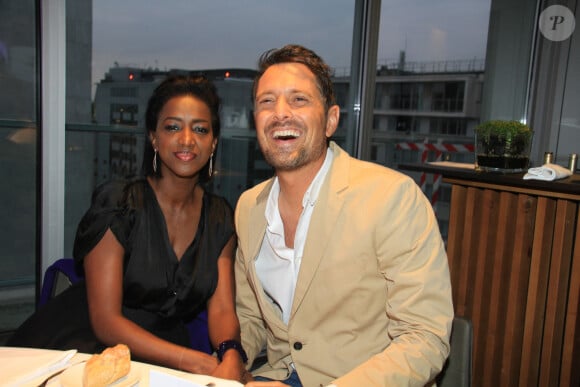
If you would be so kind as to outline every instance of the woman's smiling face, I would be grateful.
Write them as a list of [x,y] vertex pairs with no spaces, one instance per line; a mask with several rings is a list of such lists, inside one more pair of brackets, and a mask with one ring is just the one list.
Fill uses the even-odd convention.
[[211,115],[209,107],[199,99],[189,95],[175,96],[168,100],[159,113],[156,130],[150,134],[153,147],[158,153],[162,175],[172,174],[179,177],[190,178],[198,174],[208,161],[214,151],[217,141],[213,135]]

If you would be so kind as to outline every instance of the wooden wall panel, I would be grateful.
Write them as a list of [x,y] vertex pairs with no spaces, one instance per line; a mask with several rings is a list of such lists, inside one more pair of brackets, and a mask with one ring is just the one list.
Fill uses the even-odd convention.
[[[564,339],[562,355],[562,367],[560,379],[561,386],[571,386],[575,383],[580,384],[580,364],[577,363],[580,358],[580,256],[580,221],[578,221],[575,228],[574,244],[575,248],[573,253],[570,278],[569,294],[564,333]],[[580,219],[580,207],[577,212],[576,219]]]
[[455,310],[457,315],[471,318],[474,330],[473,386],[556,386],[577,380],[579,374],[580,336],[578,332],[580,300],[580,242],[578,199],[546,197],[529,191],[505,190],[500,187],[463,185],[454,181],[452,187],[451,209],[447,249],[449,258]]
[[[494,227],[488,227],[489,224],[497,224],[499,205],[499,193],[491,190],[483,190],[475,188],[469,188],[477,191],[481,194],[476,200],[482,204],[477,207],[482,209],[482,216],[472,218],[471,221],[477,221],[480,229],[480,236],[479,243],[469,247],[472,255],[475,259],[474,268],[473,292],[470,299],[473,306],[469,309],[471,313],[466,314],[472,319],[474,327],[474,346],[478,348],[484,348],[487,338],[484,333],[488,331],[489,322],[487,318],[490,314],[491,310],[491,305],[490,300],[493,284],[490,280],[493,276],[493,266],[494,257],[492,253],[494,239],[494,235],[496,231]],[[483,352],[474,351],[474,364],[479,365],[474,368],[474,377],[478,380],[483,380],[484,364],[484,359]]]
[[576,205],[570,201],[559,200],[557,204],[552,251],[550,259],[550,271],[546,309],[546,317],[542,347],[540,375],[539,385],[548,387],[559,385],[559,381],[563,340],[564,323],[566,311],[572,255],[572,247],[576,210]]
[[520,368],[520,387],[537,385],[539,376],[543,329],[545,314],[545,309],[550,262],[548,258],[551,253],[557,200],[541,197],[537,201],[536,217],[534,231],[534,247],[532,251],[524,326],[523,332],[522,357]]
[[516,212],[518,214],[514,220],[515,226],[513,237],[513,246],[510,272],[507,281],[509,289],[507,295],[504,336],[502,342],[511,344],[503,349],[503,360],[501,364],[501,379],[499,385],[504,386],[516,386],[518,380],[522,353],[521,349],[523,341],[523,329],[525,318],[525,309],[531,264],[531,255],[533,240],[537,199],[533,196],[523,195],[518,195],[518,200]]

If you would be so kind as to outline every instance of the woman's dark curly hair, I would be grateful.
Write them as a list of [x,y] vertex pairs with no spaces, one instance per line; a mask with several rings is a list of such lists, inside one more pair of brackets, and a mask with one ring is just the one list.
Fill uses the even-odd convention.
[[253,91],[253,97],[255,101],[258,82],[267,69],[273,65],[285,63],[299,63],[303,64],[309,68],[315,76],[319,90],[324,100],[326,111],[336,103],[333,85],[331,78],[332,73],[330,67],[313,51],[302,46],[293,44],[290,44],[278,49],[272,49],[265,52],[260,56],[258,64],[258,73],[254,80]]
[[[150,176],[161,177],[160,167],[156,173],[153,168],[154,150],[149,138],[149,134],[156,131],[157,124],[160,112],[167,102],[174,97],[183,96],[191,96],[200,100],[206,104],[210,110],[213,135],[215,139],[219,138],[221,128],[219,115],[220,105],[220,100],[215,85],[203,76],[174,75],[167,78],[156,87],[148,102],[145,117],[145,122],[147,139],[145,145],[142,168],[142,171],[145,176]],[[209,171],[209,160],[200,172],[199,179],[199,183],[204,183],[210,180]],[[214,152],[214,158],[217,151],[217,146]]]

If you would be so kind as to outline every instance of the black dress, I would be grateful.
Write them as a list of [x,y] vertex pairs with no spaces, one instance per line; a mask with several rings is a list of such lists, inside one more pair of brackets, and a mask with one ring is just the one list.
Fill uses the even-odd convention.
[[[179,261],[176,256],[170,243],[165,220],[153,190],[145,178],[134,181],[119,181],[107,183],[97,188],[93,194],[91,207],[83,217],[78,227],[73,252],[77,270],[82,271],[83,259],[98,243],[109,228],[124,248],[123,309],[124,316],[158,336],[180,345],[192,346],[187,324],[199,314],[205,311],[207,301],[214,292],[217,285],[217,260],[223,248],[234,233],[233,210],[224,199],[206,192],[203,197],[202,210],[196,236]],[[6,345],[58,349],[77,349],[82,352],[92,353],[101,351],[105,346],[96,339],[89,321],[85,284],[82,280],[53,299],[22,324]],[[211,349],[206,339],[205,348],[196,348],[211,353]]]

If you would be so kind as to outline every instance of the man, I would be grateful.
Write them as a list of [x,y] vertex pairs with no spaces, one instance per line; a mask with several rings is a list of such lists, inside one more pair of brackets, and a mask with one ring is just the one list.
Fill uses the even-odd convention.
[[[266,160],[275,170],[275,177],[245,192],[238,201],[235,218],[239,241],[236,262],[237,309],[242,331],[242,343],[252,361],[265,347],[268,361],[253,374],[297,386],[378,386],[425,385],[438,374],[449,352],[449,336],[453,313],[448,266],[444,247],[431,206],[413,180],[400,173],[375,164],[354,159],[329,139],[337,128],[340,111],[335,102],[329,67],[313,52],[301,46],[289,45],[262,55],[254,88],[255,118],[258,142]],[[264,385],[278,386],[282,383],[272,382]]]

